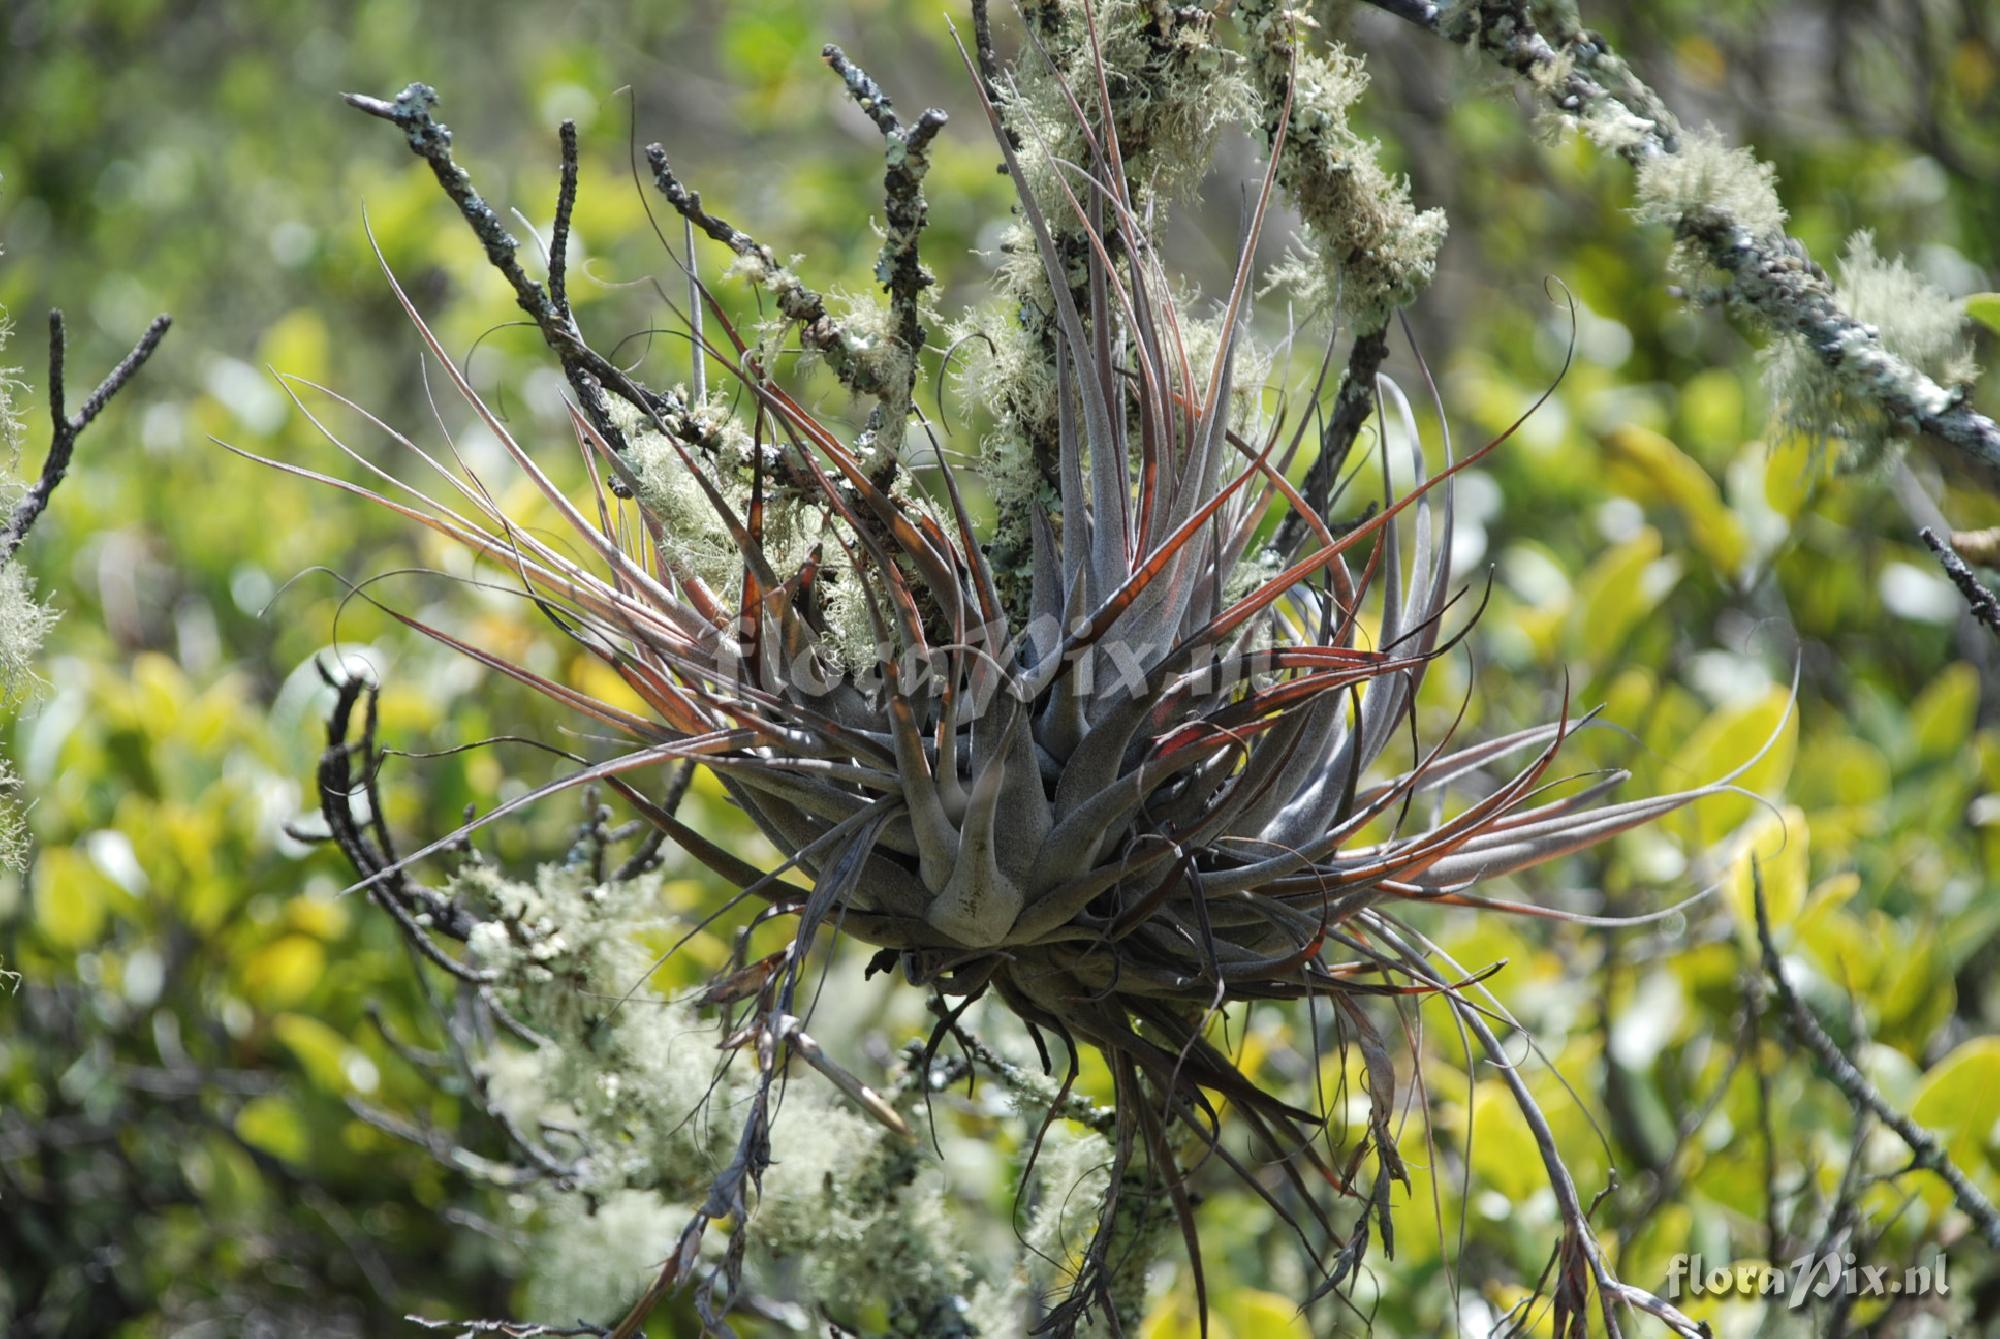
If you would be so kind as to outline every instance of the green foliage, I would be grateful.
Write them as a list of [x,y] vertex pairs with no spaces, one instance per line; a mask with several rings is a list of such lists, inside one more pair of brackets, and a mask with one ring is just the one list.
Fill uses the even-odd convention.
[[[854,224],[878,206],[880,148],[818,61],[820,43],[839,39],[899,93],[954,110],[932,179],[929,253],[951,295],[976,282],[1000,190],[933,5],[578,6],[218,4],[28,3],[9,15],[0,124],[36,129],[0,138],[1,300],[18,312],[76,302],[80,366],[99,366],[153,310],[173,309],[189,337],[96,430],[104,435],[19,569],[64,608],[40,667],[51,688],[12,727],[39,853],[30,875],[0,881],[0,961],[25,979],[0,993],[0,1309],[26,1333],[155,1335],[205,1322],[225,1332],[395,1333],[404,1313],[567,1315],[649,1276],[685,1217],[649,1185],[526,1204],[362,1121],[349,1099],[456,1132],[497,1164],[517,1151],[385,1038],[436,1047],[444,1028],[386,917],[344,887],[346,867],[283,837],[312,773],[324,704],[307,663],[333,641],[384,668],[383,737],[419,750],[553,720],[522,693],[434,653],[331,581],[301,572],[331,560],[348,579],[447,559],[397,526],[224,455],[205,439],[335,469],[261,368],[386,392],[386,420],[428,424],[428,397],[358,220],[362,204],[386,256],[515,419],[563,443],[560,408],[522,374],[540,354],[516,313],[424,173],[332,96],[431,76],[448,85],[481,183],[546,231],[558,117],[579,118],[585,153],[583,320],[597,330],[661,325],[643,276],[667,274],[625,173],[625,82],[637,87],[641,134],[662,133],[713,206],[808,254],[815,277],[866,292],[880,239]],[[1754,351],[1655,283],[1666,241],[1626,225],[1632,174],[1586,149],[1533,136],[1503,101],[1445,88],[1449,67],[1372,61],[1377,84],[1348,133],[1424,136],[1404,161],[1412,208],[1445,207],[1456,227],[1434,287],[1408,309],[1461,435],[1497,432],[1555,376],[1572,328],[1542,290],[1552,273],[1577,296],[1576,363],[1548,407],[1465,483],[1460,572],[1496,576],[1472,660],[1440,664],[1423,701],[1433,738],[1468,700],[1482,732],[1600,700],[1612,725],[1580,736],[1578,759],[1665,789],[1754,753],[1799,662],[1795,726],[1755,784],[1783,807],[1710,801],[1687,828],[1637,835],[1510,895],[1619,913],[1653,911],[1721,883],[1669,923],[1623,931],[1494,922],[1440,907],[1425,928],[1473,971],[1505,960],[1491,983],[1581,1095],[1527,1065],[1587,1197],[1621,1173],[1598,1218],[1628,1280],[1657,1288],[1677,1251],[1748,1261],[1767,1252],[1763,1121],[1778,1124],[1779,1215],[1812,1231],[1849,1157],[1852,1115],[1767,1017],[1748,1035],[1743,867],[1760,855],[1783,949],[1808,1000],[1890,1099],[1940,1131],[1981,1186],[2000,1191],[2000,1144],[1979,1110],[1991,1088],[2000,761],[1987,650],[1969,638],[1883,474],[1831,481],[1806,443],[1772,435]],[[1742,96],[1795,8],[1672,3],[1585,9],[1644,69],[1674,69],[1779,171],[1795,231],[1822,255],[1862,228],[1947,293],[1994,287],[2000,237],[1993,193],[1951,159],[1992,161],[1991,44],[1944,50],[1937,81],[1954,101],[1937,155],[1873,117],[1803,119]],[[1427,1334],[1504,1310],[1518,1294],[1447,1286],[1462,1260],[1487,1277],[1536,1278],[1554,1223],[1485,1066],[1468,1068],[1445,1017],[1417,1012],[1434,1079],[1401,1132],[1413,1184],[1397,1191],[1396,1252],[1367,1258],[1378,1333]],[[955,1210],[1055,1243],[1066,1167],[1091,1164],[1090,1139],[1071,1125],[1018,1206],[1021,1118],[983,1083],[933,1099]],[[1263,1205],[1218,1178],[1209,1282],[1219,1332],[1258,1333],[1301,1280]],[[502,747],[391,765],[386,794],[395,831],[424,839],[553,772],[546,760]],[[1932,1177],[1914,1173],[1863,1198],[1872,1262],[1906,1261],[1949,1239],[1961,1301],[1993,1270]],[[535,611],[423,577],[377,590],[490,646],[528,655]],[[827,1044],[873,1082],[888,1050],[931,1020],[857,986]],[[713,896],[679,860],[640,886],[659,929],[615,975],[623,990]],[[1010,1245],[976,1239],[975,1316],[1004,1329],[1060,1269],[1009,1276]],[[569,840],[561,805],[481,839],[496,868],[528,869]],[[1708,179],[1652,184],[1642,202],[1727,197],[1768,221],[1762,173],[1731,157]],[[1233,236],[1243,201],[1182,181],[1179,228]],[[1939,481],[1917,455],[1908,461],[1964,527],[2000,522],[1992,498]],[[761,840],[698,788],[688,821],[749,857]],[[1146,1334],[1191,1334],[1192,1289],[1161,1276]],[[704,937],[648,988],[671,997],[727,951]],[[1264,1011],[1231,1019],[1230,1043],[1269,1054],[1291,1024]],[[1034,486],[1028,401],[992,429]],[[1758,1332],[1755,1304],[1711,1298],[1688,1309],[1736,1333]],[[664,338],[626,347],[670,384],[686,355]],[[1004,377],[1034,331],[1000,320],[991,375]],[[657,1061],[706,1074],[710,1032]],[[449,1207],[501,1226],[491,1245],[439,1217]],[[335,407],[329,414],[370,459],[381,436]],[[1721,866],[1687,866],[1703,838],[1727,834]],[[1865,1168],[1897,1171],[1901,1150],[1871,1139]],[[24,1140],[42,1130],[93,1134],[60,1151]],[[748,327],[755,300],[734,283],[718,291]],[[815,1213],[812,1186],[793,1183],[783,1203]],[[33,1243],[4,1234],[31,1220],[57,1234]],[[1470,1167],[1447,1137],[1476,1127]],[[694,1334],[684,1309],[654,1331]],[[1180,120],[1163,144],[1208,133]],[[684,1102],[678,1089],[617,1102]]]

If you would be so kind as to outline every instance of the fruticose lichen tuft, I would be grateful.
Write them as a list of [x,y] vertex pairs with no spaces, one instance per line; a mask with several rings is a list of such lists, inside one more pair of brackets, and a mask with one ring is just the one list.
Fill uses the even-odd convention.
[[1275,127],[1288,88],[1290,105],[1277,178],[1304,221],[1301,246],[1271,278],[1288,286],[1302,307],[1314,311],[1332,302],[1337,285],[1339,314],[1361,328],[1374,328],[1411,300],[1430,282],[1447,228],[1442,209],[1416,210],[1408,178],[1391,175],[1380,163],[1380,144],[1355,132],[1349,114],[1369,84],[1363,60],[1332,41],[1323,50],[1304,48],[1301,14],[1272,0],[1246,0],[1236,8],[1260,91],[1266,127]]
[[1642,221],[1666,224],[1680,236],[1675,261],[1678,272],[1691,279],[1701,276],[1705,261],[1699,249],[1684,238],[1691,225],[1727,228],[1754,240],[1782,239],[1787,215],[1776,190],[1775,169],[1746,148],[1728,145],[1713,128],[1685,134],[1677,152],[1651,155],[1640,164],[1637,175],[1635,215]]
[[[1952,393],[1971,385],[1977,373],[1960,306],[1897,258],[1880,256],[1871,233],[1864,231],[1852,236],[1839,264],[1835,291],[1837,300],[1854,319],[1874,331],[1883,347]],[[1817,444],[1839,443],[1846,465],[1864,467],[1879,461],[1900,429],[1882,410],[1865,360],[1831,364],[1796,335],[1780,338],[1765,354],[1765,382],[1781,426]]]

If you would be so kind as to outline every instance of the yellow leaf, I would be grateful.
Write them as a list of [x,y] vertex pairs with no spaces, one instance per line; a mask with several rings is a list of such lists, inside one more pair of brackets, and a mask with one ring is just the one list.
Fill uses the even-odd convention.
[[[1143,1320],[1139,1329],[1140,1339],[1200,1339],[1202,1328],[1191,1288],[1177,1287],[1159,1300]],[[1209,1339],[1233,1339],[1233,1332],[1229,1325],[1219,1317],[1211,1314],[1207,1330]]]
[[1312,1333],[1299,1313],[1297,1304],[1285,1296],[1255,1289],[1239,1288],[1227,1290],[1220,1300],[1219,1310],[1228,1327],[1236,1333],[1261,1339],[1313,1339]]
[[351,1086],[347,1064],[351,1046],[342,1034],[320,1021],[303,1015],[288,1013],[272,1019],[272,1034],[293,1053],[315,1086],[335,1092],[346,1092]]
[[1943,1136],[1956,1156],[1968,1163],[1978,1161],[2000,1116],[2000,1036],[1971,1039],[1953,1050],[1925,1074],[1910,1108],[1911,1119]]
[[1665,500],[1680,513],[1698,550],[1720,574],[1734,577],[1749,554],[1749,542],[1739,521],[1723,500],[1718,486],[1704,468],[1666,437],[1634,423],[1615,428],[1605,439],[1610,449],[1613,479],[1626,493],[1646,502]]
[[1544,1187],[1546,1174],[1537,1148],[1511,1092],[1498,1080],[1481,1080],[1474,1095],[1471,1164],[1482,1188],[1495,1190],[1513,1202],[1525,1201]]
[[1829,803],[1841,805],[1868,805],[1885,797],[1889,792],[1890,765],[1881,752],[1869,743],[1848,734],[1819,735],[1804,746],[1798,770],[1801,798],[1810,803]]
[[297,1003],[309,993],[322,977],[325,964],[325,951],[317,940],[298,934],[288,934],[259,949],[242,967],[243,988],[254,1002],[266,1008],[281,1008]]
[[1803,810],[1789,805],[1777,815],[1768,812],[1748,826],[1742,845],[1731,867],[1729,897],[1741,933],[1746,942],[1755,942],[1754,889],[1756,876],[1761,876],[1768,917],[1775,933],[1795,924],[1805,903],[1808,878],[1809,831]]
[[297,1112],[289,1101],[275,1093],[251,1099],[239,1112],[235,1121],[236,1132],[248,1143],[286,1161],[300,1162],[305,1159],[308,1143],[306,1132]]
[[287,314],[266,330],[259,347],[259,361],[281,374],[311,380],[323,380],[327,374],[329,337],[322,319],[310,307],[300,307]]
[[1799,717],[1791,705],[1789,688],[1774,688],[1755,703],[1716,709],[1692,734],[1675,754],[1665,775],[1673,785],[1693,787],[1715,782],[1746,763],[1770,742],[1770,749],[1733,782],[1747,794],[1726,794],[1703,800],[1692,807],[1693,818],[1680,821],[1691,826],[1696,845],[1703,850],[1726,836],[1760,807],[1749,795],[1773,796],[1780,793],[1790,774],[1798,747]]
[[1892,969],[1880,985],[1880,1031],[1883,1038],[1915,1048],[1923,1046],[1951,1016],[1957,1004],[1956,983],[1931,940],[1925,939],[1913,948],[1896,954]]
[[329,941],[339,938],[344,932],[348,923],[348,915],[345,905],[327,896],[304,894],[291,899],[287,905],[287,920],[292,928],[320,939]]
[[1678,398],[1678,416],[1685,432],[1697,449],[1726,454],[1740,445],[1744,434],[1745,400],[1741,372],[1723,365],[1689,376],[1681,385]]
[[1865,992],[1873,986],[1878,975],[1884,950],[1893,947],[1871,934],[1859,920],[1843,911],[1830,910],[1822,914],[1809,914],[1799,925],[1798,939],[1810,952],[1823,976],[1857,992]]
[[53,947],[74,951],[90,946],[100,937],[106,921],[112,886],[87,856],[73,848],[61,847],[45,850],[36,863],[33,881],[36,922],[41,933]]
[[1796,519],[1806,508],[1817,488],[1831,479],[1836,468],[1834,453],[1827,451],[1817,440],[1795,433],[1774,444],[1767,453],[1764,476],[1765,500],[1772,510],[1788,520]]
[[1657,531],[1647,526],[1632,538],[1602,554],[1578,584],[1569,622],[1567,641],[1573,652],[1595,663],[1603,663],[1617,650],[1631,631],[1659,601],[1665,590],[1647,580],[1649,570],[1660,556],[1663,543]]
[[1951,757],[1966,747],[1971,737],[1979,698],[1979,676],[1972,665],[1961,661],[1951,665],[1937,675],[1911,705],[1909,716],[1910,726],[1918,756],[1927,760]]

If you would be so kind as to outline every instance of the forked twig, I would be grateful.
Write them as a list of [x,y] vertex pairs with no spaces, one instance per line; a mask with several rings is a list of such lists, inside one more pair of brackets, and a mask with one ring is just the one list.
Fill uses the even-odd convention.
[[150,358],[171,326],[171,317],[163,314],[153,320],[132,350],[106,375],[73,416],[65,413],[66,330],[62,311],[52,308],[49,318],[50,340],[49,404],[54,434],[39,479],[17,503],[4,529],[0,531],[0,565],[9,560],[48,506],[54,492],[68,474],[77,438]]

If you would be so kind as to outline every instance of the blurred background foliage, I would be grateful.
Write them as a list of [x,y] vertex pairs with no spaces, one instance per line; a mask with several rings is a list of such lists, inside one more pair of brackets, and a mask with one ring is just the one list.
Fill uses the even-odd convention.
[[[23,1335],[397,1333],[402,1315],[510,1315],[519,1250],[498,1193],[356,1117],[356,1101],[477,1144],[491,1140],[409,1058],[434,1026],[425,987],[393,925],[352,896],[340,862],[284,833],[309,800],[327,700],[314,658],[364,658],[381,678],[384,742],[418,752],[514,732],[555,738],[575,722],[401,629],[345,584],[407,569],[470,570],[377,510],[238,459],[215,441],[353,478],[270,370],[334,387],[413,435],[431,423],[416,343],[371,252],[369,236],[479,384],[520,424],[557,426],[562,383],[422,164],[334,95],[432,81],[481,190],[544,233],[553,210],[556,122],[575,117],[584,139],[578,318],[657,384],[686,376],[661,292],[681,291],[629,169],[631,143],[664,140],[682,177],[827,288],[870,288],[880,144],[817,56],[837,40],[902,102],[954,110],[928,189],[943,311],[976,297],[1005,202],[938,4],[910,0],[542,5],[451,0],[13,0],[0,19],[0,302],[23,322],[65,305],[76,367],[108,366],[157,310],[175,314],[175,336],[92,434],[25,558],[64,615],[44,655],[45,690],[10,726],[39,850],[27,874],[0,882],[0,962],[23,978],[0,998],[0,1330]],[[1376,77],[1368,124],[1453,226],[1438,284],[1411,315],[1461,438],[1497,431],[1557,376],[1572,330],[1551,278],[1576,297],[1575,363],[1552,401],[1460,491],[1459,572],[1492,593],[1472,648],[1426,684],[1440,728],[1468,695],[1471,734],[1542,716],[1565,693],[1613,722],[1573,744],[1576,766],[1630,766],[1641,789],[1709,779],[1777,740],[1742,783],[1770,800],[1722,799],[1518,890],[1522,899],[1631,915],[1720,889],[1672,918],[1627,931],[1444,915],[1431,928],[1468,968],[1507,961],[1493,985],[1548,1053],[1532,1078],[1587,1196],[1615,1183],[1597,1216],[1628,1280],[1656,1288],[1677,1251],[1722,1264],[1816,1241],[1850,1164],[1862,1169],[1853,1246],[1867,1262],[1953,1254],[1954,1295],[1853,1312],[1882,1333],[1938,1333],[2000,1300],[2000,1277],[1928,1175],[1886,1178],[1908,1155],[1854,1117],[1761,1007],[1747,887],[1756,852],[1794,979],[1885,1096],[1940,1132],[1988,1193],[2000,1191],[1998,996],[2000,777],[1994,654],[1914,535],[1941,510],[1958,529],[2000,522],[1996,500],[1923,454],[1869,475],[1835,478],[1809,443],[1768,437],[1755,348],[1717,312],[1690,312],[1666,287],[1667,238],[1630,222],[1630,172],[1583,144],[1539,135],[1517,95],[1420,34],[1362,14],[1350,26]],[[1982,6],[1814,0],[1717,6],[1663,1],[1586,5],[1586,13],[1693,124],[1709,118],[1774,161],[1796,233],[1824,260],[1863,227],[1955,297],[2000,286],[2000,20]],[[1556,1216],[1534,1155],[1490,1068],[1470,1072],[1443,1016],[1424,1013],[1428,1116],[1404,1127],[1415,1186],[1361,1296],[1383,1334],[1422,1334],[1504,1311],[1543,1267]],[[1220,1186],[1206,1205],[1218,1336],[1313,1333],[1283,1297],[1297,1267],[1252,1198]],[[393,763],[384,783],[394,829],[419,840],[554,774],[549,759],[506,744]],[[369,594],[545,669],[583,673],[519,604],[422,573],[392,577]],[[1006,1221],[1019,1130],[981,1101],[939,1098],[954,1195]],[[1171,241],[1197,276],[1222,263],[1259,159],[1236,139]],[[840,1049],[877,1071],[923,1019],[921,1005],[855,975]],[[482,836],[481,848],[518,868],[561,855],[579,814],[560,802]],[[1149,1334],[1193,1334],[1185,1278],[1166,1279]],[[1757,1332],[1756,1302],[1707,1298],[1686,1305],[1730,1333]],[[699,827],[751,842],[716,795],[696,790]],[[351,413],[328,420],[368,457],[391,445]],[[674,869],[674,911],[713,900],[696,871]],[[1246,1045],[1281,1054],[1285,1019],[1254,1017]],[[1475,1130],[1468,1179],[1445,1146]],[[30,337],[9,351],[41,388]],[[655,1333],[694,1332],[663,1311]]]

